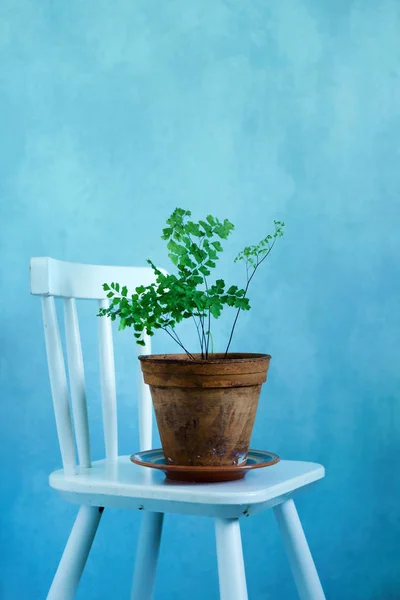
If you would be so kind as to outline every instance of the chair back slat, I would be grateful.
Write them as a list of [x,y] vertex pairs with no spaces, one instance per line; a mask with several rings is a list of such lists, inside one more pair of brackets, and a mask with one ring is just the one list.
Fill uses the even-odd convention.
[[[65,474],[77,473],[74,431],[80,467],[87,468],[91,466],[91,453],[84,367],[76,303],[76,299],[96,300],[100,308],[107,308],[109,303],[102,283],[119,282],[131,292],[139,285],[148,285],[154,282],[156,277],[152,269],[148,267],[118,267],[72,263],[57,260],[47,257],[36,257],[31,259],[31,293],[42,297],[43,316],[48,364],[57,429]],[[98,318],[98,329],[102,416],[107,461],[114,463],[118,457],[118,434],[114,353],[111,319],[107,318]],[[144,382],[138,360],[139,375],[138,403],[140,448],[146,450],[152,448],[152,405],[149,387]],[[72,411],[71,415],[66,371],[54,297],[64,298],[64,315],[66,347]],[[151,354],[150,336],[144,336],[145,348],[137,346],[140,354]]]
[[[107,460],[113,462],[117,460],[118,454],[118,441],[117,418],[114,354],[111,321],[109,318],[99,318],[99,348],[100,368],[103,422],[106,456]],[[110,305],[106,298],[99,301],[99,308],[106,308]]]
[[54,299],[53,297],[42,297],[42,308],[45,336],[46,349],[49,373],[57,431],[64,470],[67,475],[71,475],[76,473],[76,459],[71,416],[69,402],[68,390],[66,374],[58,322]]
[[[143,451],[152,449],[152,402],[149,385],[145,384],[141,371],[139,374],[139,385],[138,396],[139,400],[138,405],[139,430],[140,450]],[[151,354],[151,340],[150,336],[144,335],[145,347],[137,346],[138,350],[138,354]]]
[[65,334],[66,338],[67,360],[69,376],[71,400],[73,418],[79,462],[80,466],[86,468],[91,467],[91,458],[88,414],[86,398],[85,376],[78,318],[75,299],[71,298],[63,300],[64,306]]

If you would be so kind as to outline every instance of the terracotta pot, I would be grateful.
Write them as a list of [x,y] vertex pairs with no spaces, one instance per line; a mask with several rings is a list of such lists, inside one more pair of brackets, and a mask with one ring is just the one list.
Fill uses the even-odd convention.
[[195,354],[195,361],[182,354],[139,356],[145,381],[150,387],[153,402],[162,445],[166,461],[171,464],[205,466],[241,465],[246,461],[262,383],[266,381],[268,368],[271,356],[264,354],[239,354],[229,353],[226,359],[223,354],[215,354],[207,361]]

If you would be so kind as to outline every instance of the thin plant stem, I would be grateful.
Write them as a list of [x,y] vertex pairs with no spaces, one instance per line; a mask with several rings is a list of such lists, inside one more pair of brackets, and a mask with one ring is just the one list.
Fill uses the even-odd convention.
[[179,342],[179,343],[183,344],[182,343],[180,339],[178,334],[175,329],[170,326],[171,331],[175,337]]
[[205,355],[204,351],[206,347],[206,338],[204,324],[204,316],[202,316],[201,318],[200,316],[200,320],[202,331],[202,359],[206,358],[205,357]]
[[209,351],[209,347],[211,331],[210,329],[211,327],[211,316],[210,307],[208,310],[208,328],[207,335],[206,354],[206,359],[208,359]]
[[200,327],[195,318],[194,315],[192,317],[195,324],[199,341],[200,345],[201,354],[203,354],[202,343],[199,327]]
[[[245,293],[243,296],[244,299],[246,297],[249,286],[254,276],[257,269],[267,257],[272,250],[276,241],[276,237],[268,250],[261,260],[257,261],[257,263],[253,270],[251,276],[247,279],[247,283],[245,289]],[[238,308],[233,324],[230,335],[225,353],[225,357],[226,359],[229,349],[232,340],[236,325],[241,309],[242,308]],[[248,267],[246,262],[246,270],[248,274]]]
[[[210,308],[208,310],[208,327],[206,332],[205,345],[205,358],[208,359],[208,353],[210,337],[210,332],[211,320],[210,322],[211,317]],[[203,275],[203,278],[207,294],[208,298],[209,296],[209,291],[207,279],[205,275]]]
[[194,360],[194,357],[183,345],[175,336],[171,334],[166,327],[161,328],[179,345],[190,358]]

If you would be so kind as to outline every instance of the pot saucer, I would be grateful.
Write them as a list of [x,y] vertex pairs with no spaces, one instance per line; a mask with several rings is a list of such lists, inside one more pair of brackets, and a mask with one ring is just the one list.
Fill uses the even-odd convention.
[[156,449],[135,453],[129,458],[133,463],[143,466],[164,471],[168,480],[187,482],[221,482],[242,479],[248,471],[259,468],[263,468],[274,465],[280,460],[279,456],[271,452],[255,450],[249,450],[246,463],[238,466],[194,466],[167,464],[162,449]]

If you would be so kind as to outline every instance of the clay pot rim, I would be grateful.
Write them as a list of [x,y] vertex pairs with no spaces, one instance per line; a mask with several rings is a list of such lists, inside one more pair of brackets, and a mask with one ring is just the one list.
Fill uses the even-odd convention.
[[202,359],[200,354],[192,354],[196,358],[192,359],[187,355],[182,353],[183,354],[159,354],[139,355],[139,360],[143,362],[156,362],[159,364],[181,364],[185,363],[191,365],[202,364],[200,365],[213,364],[226,364],[228,363],[243,364],[251,362],[263,362],[271,359],[271,355],[262,353],[229,353],[225,359],[225,353],[214,353],[212,356],[216,358]]

